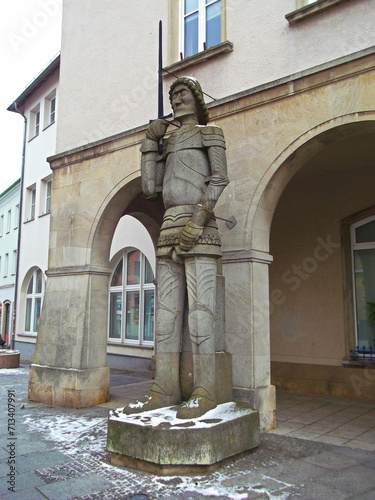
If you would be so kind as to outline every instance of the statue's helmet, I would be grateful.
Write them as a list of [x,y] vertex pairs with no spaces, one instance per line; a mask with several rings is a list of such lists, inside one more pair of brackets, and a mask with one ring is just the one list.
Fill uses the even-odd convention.
[[206,104],[204,100],[203,93],[202,89],[198,81],[192,77],[185,76],[177,78],[170,86],[169,95],[170,101],[172,104],[172,95],[174,88],[178,85],[186,85],[191,91],[197,103],[197,115],[198,121],[200,125],[206,125],[209,120],[209,115]]

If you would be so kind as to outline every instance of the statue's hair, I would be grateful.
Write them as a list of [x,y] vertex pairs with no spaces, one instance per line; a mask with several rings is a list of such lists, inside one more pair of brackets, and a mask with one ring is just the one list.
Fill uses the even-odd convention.
[[209,113],[206,104],[204,100],[203,93],[202,89],[198,81],[190,77],[185,76],[178,78],[172,83],[170,88],[169,93],[170,102],[172,103],[172,94],[175,87],[180,84],[186,85],[191,91],[198,105],[198,121],[200,125],[206,125],[209,120]]

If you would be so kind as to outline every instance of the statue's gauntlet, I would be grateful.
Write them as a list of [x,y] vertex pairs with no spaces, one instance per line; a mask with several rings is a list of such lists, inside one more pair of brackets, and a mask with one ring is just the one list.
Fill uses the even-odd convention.
[[204,226],[200,226],[192,221],[186,224],[180,236],[180,246],[181,250],[185,251],[189,251],[197,242],[199,238],[203,232]]

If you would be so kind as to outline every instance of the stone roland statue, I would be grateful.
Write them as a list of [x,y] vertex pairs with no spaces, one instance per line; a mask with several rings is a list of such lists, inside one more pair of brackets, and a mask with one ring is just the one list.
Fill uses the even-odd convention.
[[[217,405],[215,379],[215,326],[217,261],[221,256],[221,242],[213,210],[218,199],[228,183],[224,135],[220,127],[207,125],[209,118],[200,83],[192,77],[180,77],[172,83],[169,94],[174,117],[181,125],[167,139],[163,139],[169,124],[168,120],[159,119],[150,123],[141,147],[142,159],[141,168],[143,193],[148,199],[156,198],[161,190],[166,211],[164,215],[157,247],[157,268],[156,335],[157,347],[155,380],[148,396],[123,408],[126,415],[179,404],[177,418],[186,419],[199,417]],[[186,291],[188,298],[188,326],[193,355],[194,389],[188,401],[182,403],[179,375],[179,369]],[[158,145],[163,140],[163,153],[159,154]]]

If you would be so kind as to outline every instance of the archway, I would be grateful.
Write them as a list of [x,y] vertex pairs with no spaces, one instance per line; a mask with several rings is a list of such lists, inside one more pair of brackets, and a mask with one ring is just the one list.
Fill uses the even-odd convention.
[[[337,118],[310,130],[287,148],[270,168],[265,178],[273,172],[263,189],[254,216],[253,248],[263,252],[271,252],[269,303],[271,335],[272,382],[278,387],[290,390],[357,397],[349,380],[349,371],[342,369],[343,360],[349,360],[350,348],[354,345],[353,302],[350,298],[352,279],[350,244],[345,227],[345,221],[375,205],[371,180],[375,156],[373,149],[375,122],[370,112]],[[254,326],[255,337],[261,333]]]

